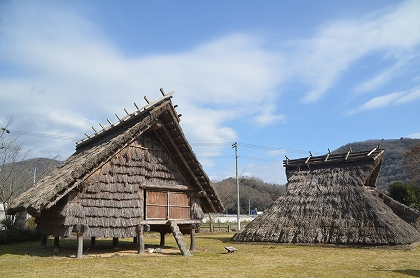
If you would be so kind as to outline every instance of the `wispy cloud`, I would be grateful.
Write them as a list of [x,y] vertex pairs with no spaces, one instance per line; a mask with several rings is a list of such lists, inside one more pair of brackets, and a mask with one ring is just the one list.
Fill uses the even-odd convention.
[[406,91],[400,92],[396,92],[376,97],[368,101],[361,105],[357,108],[347,112],[348,116],[349,115],[364,111],[387,107],[387,106],[407,103],[415,100],[420,99],[420,86],[416,87]]
[[[420,5],[420,1],[408,1],[371,15],[363,19],[339,21],[323,26],[313,38],[298,42],[299,50],[293,67],[307,84],[310,89],[302,99],[303,102],[313,102],[322,98],[335,83],[342,73],[348,69],[353,63],[362,57],[375,52],[379,54],[386,55],[403,51],[409,51],[420,45]],[[385,72],[369,83],[359,86],[359,90],[367,90],[379,85],[385,81],[386,75],[391,73]],[[395,65],[398,66],[398,60]]]
[[275,113],[276,107],[275,105],[269,105],[267,104],[265,108],[263,108],[261,113],[253,118],[252,121],[257,127],[264,127],[273,124],[284,122],[285,118],[285,115],[277,114]]
[[377,75],[373,78],[369,80],[362,83],[357,84],[354,89],[354,90],[357,94],[361,94],[363,93],[372,91],[377,89],[381,87],[385,84],[391,81],[397,69],[394,67],[386,70]]
[[[223,123],[240,118],[252,118],[257,114],[256,122],[262,126],[281,121],[282,116],[264,109],[276,98],[275,89],[282,79],[281,55],[264,49],[262,39],[256,36],[243,34],[235,34],[219,38],[179,53],[141,57],[127,57],[94,25],[80,17],[72,9],[66,11],[45,5],[22,5],[12,2],[11,14],[3,15],[0,31],[5,39],[0,42],[0,60],[9,64],[16,65],[21,69],[16,79],[0,78],[0,95],[7,95],[8,107],[5,107],[3,113],[14,113],[23,129],[48,133],[48,130],[59,128],[79,134],[90,131],[90,126],[102,122],[124,108],[131,110],[132,104],[147,95],[151,99],[159,96],[158,89],[163,86],[167,91],[175,89],[179,113],[186,115],[181,123],[190,140],[196,142],[222,142],[234,141],[237,137],[236,131]],[[22,111],[36,115],[36,122],[32,116],[24,118]]]

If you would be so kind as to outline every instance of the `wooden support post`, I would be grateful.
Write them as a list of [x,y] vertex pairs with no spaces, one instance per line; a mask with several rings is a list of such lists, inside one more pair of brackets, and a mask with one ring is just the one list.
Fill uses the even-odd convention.
[[54,237],[54,244],[53,251],[54,253],[58,253],[59,251],[59,237],[55,236],[57,237]]
[[113,240],[113,248],[114,250],[118,250],[119,248],[119,239],[118,237],[114,237]]
[[196,249],[196,244],[195,229],[193,228],[191,229],[190,240],[190,250],[193,251]]
[[133,237],[133,243],[136,244],[137,244],[138,240],[137,241],[137,237]]
[[77,232],[77,251],[76,258],[80,259],[81,257],[82,259],[83,251],[83,232]]
[[91,237],[91,246],[95,246],[96,244],[96,237]]
[[162,229],[160,232],[160,245],[161,247],[165,246],[165,233]]
[[81,257],[82,259],[83,251],[83,234],[88,231],[89,227],[87,225],[81,224],[75,224],[72,231],[76,233],[77,235],[77,249],[76,258],[80,259]]
[[45,249],[47,245],[47,240],[48,236],[46,234],[42,234],[41,239],[41,248]]
[[144,244],[144,230],[143,225],[137,225],[136,229],[138,241],[138,254],[144,254],[145,247]]

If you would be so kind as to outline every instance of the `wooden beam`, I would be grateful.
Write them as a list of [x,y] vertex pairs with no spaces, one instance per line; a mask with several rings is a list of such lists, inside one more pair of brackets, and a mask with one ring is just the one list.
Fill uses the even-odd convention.
[[[161,129],[162,129],[172,145],[175,150],[184,164],[187,169],[194,180],[201,190],[205,190],[204,189],[202,185],[195,175],[194,171],[191,168],[180,150],[177,145],[172,138],[171,135],[164,125]],[[205,196],[208,201],[212,209],[216,212],[218,211],[213,204],[209,196]]]
[[190,187],[186,185],[171,185],[167,184],[151,183],[142,183],[144,184],[140,184],[140,188],[151,189],[162,189],[169,190],[186,191],[194,191],[194,188]]

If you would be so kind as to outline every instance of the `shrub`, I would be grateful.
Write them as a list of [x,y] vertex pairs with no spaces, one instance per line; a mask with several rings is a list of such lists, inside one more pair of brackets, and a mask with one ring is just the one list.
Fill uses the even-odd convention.
[[41,234],[37,233],[34,229],[22,229],[10,228],[12,229],[4,230],[0,231],[0,245],[12,243],[16,242],[20,242],[38,240],[41,238]]
[[414,208],[418,210],[420,209],[420,189],[416,184],[412,183],[394,182],[396,183],[391,184],[389,188],[389,195],[394,199],[412,208]]

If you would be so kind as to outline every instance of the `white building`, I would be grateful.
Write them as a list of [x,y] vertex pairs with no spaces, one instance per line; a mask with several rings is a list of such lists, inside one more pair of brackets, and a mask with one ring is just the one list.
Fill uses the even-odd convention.
[[[3,203],[0,203],[0,222],[2,222],[5,218],[5,212]],[[4,229],[3,228],[3,224],[0,223],[0,230]]]

